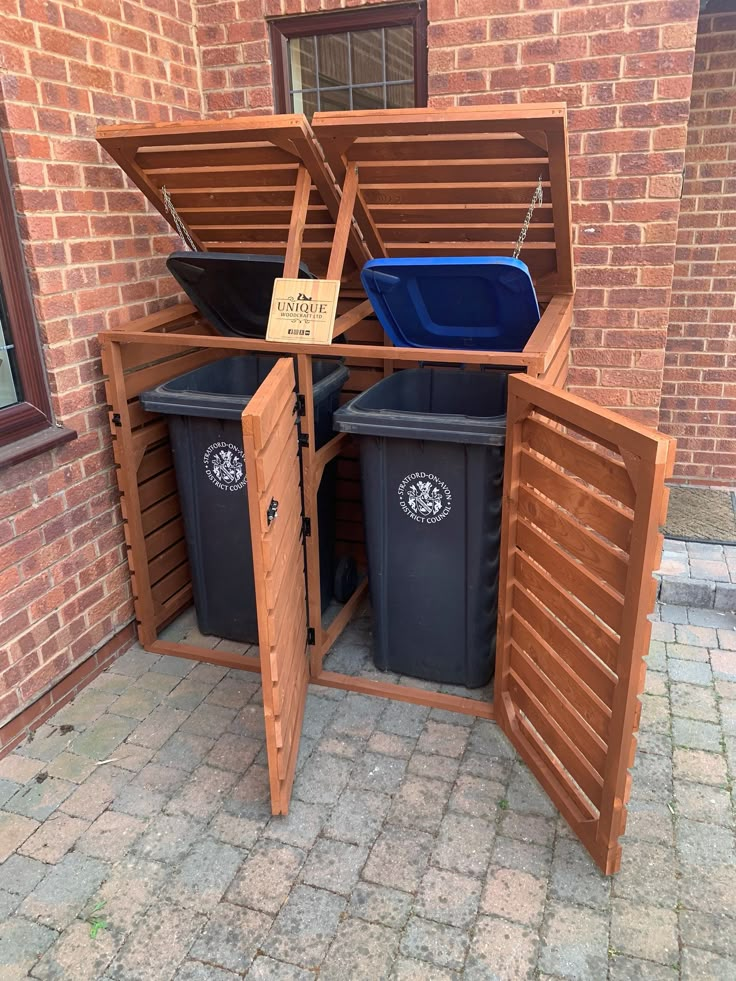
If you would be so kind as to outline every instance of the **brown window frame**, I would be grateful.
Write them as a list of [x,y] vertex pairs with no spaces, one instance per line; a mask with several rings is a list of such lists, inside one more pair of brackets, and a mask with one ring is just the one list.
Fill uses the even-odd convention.
[[287,48],[289,40],[300,37],[333,34],[390,27],[409,26],[413,27],[414,47],[414,79],[416,107],[426,107],[428,96],[427,40],[426,0],[417,2],[356,7],[312,14],[306,14],[275,18],[269,21],[272,57],[275,112],[293,113],[289,100],[290,81]]
[[3,142],[0,138],[0,299],[12,339],[23,401],[0,409],[0,466],[15,463],[75,437],[75,432],[55,424],[52,413],[46,375],[20,240],[9,169]]

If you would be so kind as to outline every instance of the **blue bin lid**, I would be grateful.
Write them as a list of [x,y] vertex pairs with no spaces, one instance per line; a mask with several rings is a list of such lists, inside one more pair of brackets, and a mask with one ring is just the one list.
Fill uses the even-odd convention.
[[540,319],[539,307],[529,271],[522,261],[508,257],[482,256],[376,259],[366,262],[361,273],[361,281],[383,328],[396,346],[518,352],[522,350]]

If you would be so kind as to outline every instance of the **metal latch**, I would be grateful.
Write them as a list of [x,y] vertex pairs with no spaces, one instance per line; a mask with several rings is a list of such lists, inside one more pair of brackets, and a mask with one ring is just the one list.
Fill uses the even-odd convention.
[[299,416],[303,416],[306,414],[306,410],[305,395],[297,393],[296,398],[296,411]]
[[267,508],[266,514],[267,520],[267,524],[270,525],[277,516],[278,512],[279,502],[273,498],[272,498]]
[[307,627],[307,646],[314,646],[316,638],[315,637],[315,630],[311,627]]
[[302,529],[304,537],[311,537],[311,517],[303,517],[302,524]]

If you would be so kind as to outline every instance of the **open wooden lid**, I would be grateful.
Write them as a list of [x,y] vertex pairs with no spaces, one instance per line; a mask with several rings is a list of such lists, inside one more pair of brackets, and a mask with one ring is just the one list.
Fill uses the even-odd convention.
[[571,245],[571,226],[565,104],[538,105],[316,113],[311,124],[336,179],[342,184],[348,167],[357,165],[359,186],[354,215],[373,257],[511,255],[540,176],[542,180],[543,203],[535,210],[520,257],[528,266],[538,291],[572,292],[574,282]]
[[[312,183],[301,257],[315,275],[324,277],[334,234],[340,196],[305,117],[295,114],[193,122],[189,121],[154,125],[118,125],[99,128],[97,140],[174,228],[175,223],[164,202],[163,188],[167,189],[175,209],[197,248],[208,251],[285,255],[289,235],[299,167],[305,165]],[[359,234],[352,227],[347,248],[359,270],[368,255]]]

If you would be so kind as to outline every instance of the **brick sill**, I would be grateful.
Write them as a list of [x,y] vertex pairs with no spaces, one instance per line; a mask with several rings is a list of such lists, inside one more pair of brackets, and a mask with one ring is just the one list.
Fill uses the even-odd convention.
[[62,426],[50,426],[30,436],[7,445],[0,448],[0,468],[14,465],[77,438],[77,432]]

